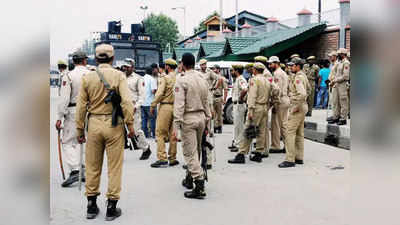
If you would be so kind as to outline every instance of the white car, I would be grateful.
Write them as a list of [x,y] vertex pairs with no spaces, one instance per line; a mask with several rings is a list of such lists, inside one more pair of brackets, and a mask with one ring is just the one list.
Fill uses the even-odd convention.
[[[249,63],[247,62],[235,61],[217,61],[213,62],[207,62],[207,68],[211,68],[215,65],[219,65],[221,69],[221,73],[228,81],[228,92],[227,101],[224,107],[223,112],[224,123],[231,124],[233,124],[233,110],[232,93],[232,89],[234,80],[233,79],[230,70],[234,64],[240,64],[244,66]],[[247,80],[249,76],[245,71],[244,71],[244,76]],[[197,63],[195,67],[196,70],[200,70],[200,67]]]

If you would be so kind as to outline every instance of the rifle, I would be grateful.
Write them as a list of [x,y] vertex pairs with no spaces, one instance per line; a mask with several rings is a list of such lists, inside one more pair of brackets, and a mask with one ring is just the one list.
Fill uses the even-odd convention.
[[120,107],[121,100],[121,96],[115,91],[117,90],[112,90],[110,85],[104,78],[104,77],[103,73],[100,72],[98,68],[97,67],[96,71],[105,88],[109,91],[104,101],[107,105],[110,101],[111,102],[113,107],[112,114],[112,125],[113,127],[117,126],[118,121],[118,117],[124,118],[121,106]]
[[59,128],[58,133],[58,145],[59,161],[62,174],[63,181],[64,179],[65,181],[65,174],[63,166],[62,156],[61,149],[61,141],[60,134],[61,130]]

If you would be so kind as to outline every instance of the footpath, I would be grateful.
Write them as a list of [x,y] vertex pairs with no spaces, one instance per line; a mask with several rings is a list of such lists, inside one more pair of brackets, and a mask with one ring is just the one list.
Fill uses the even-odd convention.
[[318,142],[327,144],[345,149],[350,150],[350,120],[348,120],[346,125],[339,126],[335,124],[328,124],[326,120],[327,117],[332,115],[332,110],[320,110],[314,109],[312,113],[312,117],[306,117],[305,122],[305,128],[304,132],[305,138]]

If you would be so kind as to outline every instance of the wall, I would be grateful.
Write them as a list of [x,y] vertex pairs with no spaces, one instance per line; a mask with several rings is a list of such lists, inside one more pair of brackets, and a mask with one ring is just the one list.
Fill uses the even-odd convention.
[[[327,59],[328,53],[334,51],[338,50],[339,46],[339,28],[335,28],[331,29],[328,28],[325,32],[321,33],[321,34],[309,39],[298,45],[282,52],[279,56],[280,58],[287,59],[293,54],[298,53],[302,58],[306,58],[309,56],[313,55],[320,59]],[[346,27],[346,48],[350,51],[350,37],[351,31],[350,27]]]

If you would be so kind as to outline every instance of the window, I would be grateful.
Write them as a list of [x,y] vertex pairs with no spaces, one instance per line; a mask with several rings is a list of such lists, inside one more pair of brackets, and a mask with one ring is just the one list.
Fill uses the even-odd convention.
[[138,49],[137,50],[137,59],[136,66],[140,68],[143,68],[148,67],[152,64],[154,63],[159,64],[159,52],[156,50]]
[[133,49],[127,49],[117,48],[113,50],[115,51],[114,54],[114,63],[118,61],[122,61],[126,58],[133,58],[134,60],[134,53]]
[[209,25],[208,28],[209,31],[219,31],[220,30],[220,26],[218,25]]

